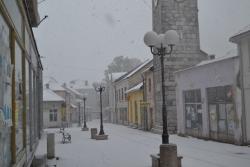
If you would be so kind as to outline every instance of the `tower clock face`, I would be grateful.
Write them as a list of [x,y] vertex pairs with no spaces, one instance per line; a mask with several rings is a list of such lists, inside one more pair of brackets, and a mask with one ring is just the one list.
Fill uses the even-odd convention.
[[154,4],[154,7],[157,7],[159,0],[153,0]]

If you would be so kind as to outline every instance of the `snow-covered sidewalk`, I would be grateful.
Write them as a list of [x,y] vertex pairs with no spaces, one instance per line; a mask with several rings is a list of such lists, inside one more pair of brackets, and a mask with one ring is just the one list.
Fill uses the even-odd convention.
[[[70,132],[72,138],[72,142],[67,144],[61,144],[62,134],[59,133],[59,129],[46,129],[45,132],[55,132],[56,138],[56,156],[60,158],[57,160],[49,161],[50,164],[55,164],[59,167],[136,167],[151,167],[151,161],[150,154],[159,152],[159,146],[161,142],[161,136],[159,135],[150,133],[120,125],[112,124],[104,124],[104,132],[109,135],[109,140],[99,141],[90,139],[90,131],[85,132],[78,128],[67,128],[66,131]],[[181,137],[174,135],[170,135],[170,142],[177,144],[178,154],[183,155],[182,166],[185,167],[250,167],[250,148],[245,146],[238,146],[210,141],[199,140],[199,139],[188,137]],[[36,155],[46,153],[46,136],[40,141]],[[97,121],[87,122],[88,128],[99,128],[99,122]]]

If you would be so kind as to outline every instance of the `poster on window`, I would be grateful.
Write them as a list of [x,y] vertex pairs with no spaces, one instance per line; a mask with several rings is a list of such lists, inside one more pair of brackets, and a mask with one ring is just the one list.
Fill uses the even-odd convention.
[[214,132],[217,132],[217,118],[216,105],[209,105],[209,109],[210,119],[210,130]]
[[12,69],[10,57],[9,38],[9,29],[6,23],[1,15],[0,16],[0,128],[8,126],[6,127],[12,126],[12,118],[11,113],[12,115],[11,104],[11,83]]
[[12,121],[11,98],[11,77],[13,68],[11,64],[10,56],[8,47],[5,46],[3,41],[0,41],[0,128],[8,126],[6,127],[12,126]]

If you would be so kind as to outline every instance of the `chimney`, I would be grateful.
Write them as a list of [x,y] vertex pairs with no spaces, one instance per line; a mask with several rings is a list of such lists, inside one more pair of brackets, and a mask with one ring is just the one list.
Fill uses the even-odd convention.
[[211,60],[215,59],[215,55],[213,54],[211,55],[209,55],[209,60]]
[[45,85],[46,89],[49,89],[49,83],[46,83]]
[[88,86],[88,82],[89,81],[85,80],[85,86]]

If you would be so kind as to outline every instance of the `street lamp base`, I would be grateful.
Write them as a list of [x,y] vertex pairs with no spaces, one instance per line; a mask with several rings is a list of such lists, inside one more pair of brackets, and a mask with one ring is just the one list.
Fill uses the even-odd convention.
[[108,135],[104,135],[106,134],[102,135],[96,135],[95,138],[97,140],[107,140],[108,139]]
[[160,147],[160,153],[158,154],[151,155],[152,161],[152,167],[181,167],[181,162],[182,156],[177,156],[177,146],[174,144],[161,144]]
[[88,131],[90,129],[86,127],[82,127],[81,130],[84,131]]

